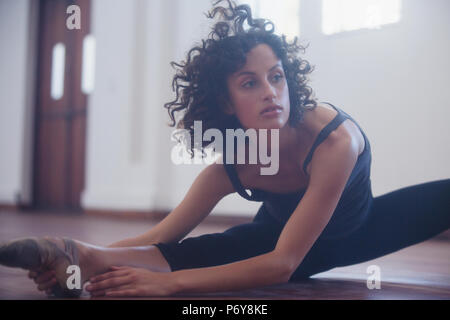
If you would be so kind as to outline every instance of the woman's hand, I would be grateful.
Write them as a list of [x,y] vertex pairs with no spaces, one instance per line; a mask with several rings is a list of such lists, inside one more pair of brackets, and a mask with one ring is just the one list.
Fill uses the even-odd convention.
[[51,295],[51,288],[58,283],[55,277],[55,273],[53,270],[49,270],[44,272],[30,271],[28,272],[28,276],[29,278],[34,280],[34,281],[37,285],[37,289],[40,291],[45,291],[47,295]]
[[175,291],[170,279],[170,273],[160,272],[154,272],[146,269],[123,266],[120,267],[112,266],[111,271],[91,278],[90,283],[85,289],[90,292],[91,296],[123,297],[126,296],[168,296],[175,293]]

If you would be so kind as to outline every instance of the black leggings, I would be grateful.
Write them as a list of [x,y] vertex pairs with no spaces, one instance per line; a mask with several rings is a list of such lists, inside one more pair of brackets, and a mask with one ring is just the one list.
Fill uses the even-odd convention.
[[[339,267],[365,262],[388,254],[431,238],[450,228],[450,178],[416,185],[404,188],[373,198],[373,204],[365,222],[360,228],[345,238],[334,240],[317,240],[291,277],[289,281],[293,281],[307,278],[315,274]],[[269,252],[274,249],[283,226],[272,217],[262,205],[251,223],[244,224],[235,226],[221,233],[216,233],[187,238],[179,242],[155,244],[169,263],[172,271],[220,265],[249,258]]]

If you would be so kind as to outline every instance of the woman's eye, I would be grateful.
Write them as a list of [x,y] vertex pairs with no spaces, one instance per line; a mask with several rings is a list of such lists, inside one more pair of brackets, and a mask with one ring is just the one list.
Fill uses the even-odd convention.
[[252,84],[255,82],[253,81],[248,81],[250,82],[246,82],[244,85],[243,83],[243,87],[249,87],[248,84]]
[[275,75],[274,78],[277,78],[278,76],[278,80],[279,80],[283,78],[283,75],[279,74]]

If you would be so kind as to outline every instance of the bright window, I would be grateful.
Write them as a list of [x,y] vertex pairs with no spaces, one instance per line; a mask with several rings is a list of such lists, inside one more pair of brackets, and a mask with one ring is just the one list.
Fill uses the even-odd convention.
[[51,81],[51,97],[55,100],[61,99],[64,93],[65,64],[65,45],[62,43],[58,43],[53,46],[52,52],[52,58]]
[[268,0],[242,0],[237,2],[240,4],[248,4],[252,9],[252,16],[255,18],[262,18],[267,19],[273,22],[275,26],[275,33],[279,35],[285,34],[290,42],[293,40],[295,36],[299,36],[300,30],[300,0],[284,0],[280,1]]
[[322,0],[322,29],[323,33],[328,35],[346,31],[362,29],[378,29],[383,25],[395,23],[400,20],[401,6],[401,0]]
[[88,94],[92,93],[94,89],[95,77],[95,39],[93,35],[88,35],[83,39],[82,68],[82,80],[81,87],[83,93]]

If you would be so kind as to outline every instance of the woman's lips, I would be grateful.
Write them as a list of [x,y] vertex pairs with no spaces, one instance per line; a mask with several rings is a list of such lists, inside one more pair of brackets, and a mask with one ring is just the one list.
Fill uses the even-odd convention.
[[261,115],[269,117],[271,116],[275,116],[281,113],[282,112],[282,108],[280,106],[276,105],[275,105],[264,109],[261,113]]

